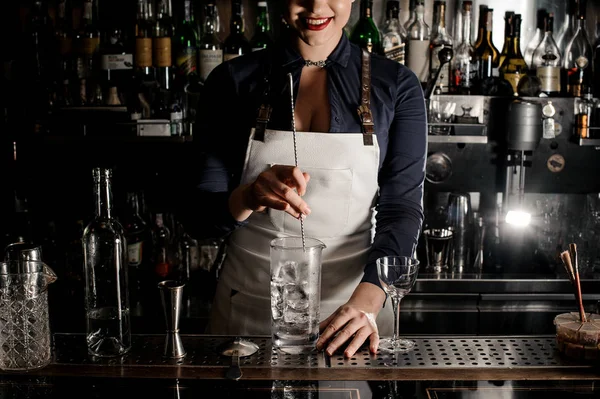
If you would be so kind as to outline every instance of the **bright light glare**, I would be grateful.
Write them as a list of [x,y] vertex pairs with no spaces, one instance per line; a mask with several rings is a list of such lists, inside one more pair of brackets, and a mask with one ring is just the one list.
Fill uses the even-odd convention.
[[506,216],[506,223],[518,227],[525,227],[529,225],[531,221],[531,214],[527,212],[523,211],[509,211]]

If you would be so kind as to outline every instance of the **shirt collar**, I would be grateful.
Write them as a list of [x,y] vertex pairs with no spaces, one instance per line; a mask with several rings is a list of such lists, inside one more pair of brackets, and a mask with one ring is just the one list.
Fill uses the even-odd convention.
[[[277,46],[279,51],[277,51],[280,59],[282,67],[294,66],[303,64],[303,59],[299,53],[294,48],[289,45],[289,36],[284,34],[279,42]],[[336,63],[345,68],[347,66],[351,52],[351,45],[345,33],[344,32],[337,46],[327,59],[327,64]]]

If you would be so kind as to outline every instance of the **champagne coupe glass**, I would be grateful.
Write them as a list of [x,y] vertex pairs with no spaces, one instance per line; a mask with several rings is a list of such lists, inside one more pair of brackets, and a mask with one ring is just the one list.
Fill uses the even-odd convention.
[[414,341],[399,338],[398,334],[399,326],[399,308],[402,298],[410,292],[416,281],[419,265],[419,261],[413,258],[404,256],[386,256],[377,259],[376,263],[379,277],[382,286],[385,291],[390,297],[392,302],[394,314],[394,326],[393,337],[382,339],[379,345],[379,349],[385,352],[405,353],[411,350],[415,345]]

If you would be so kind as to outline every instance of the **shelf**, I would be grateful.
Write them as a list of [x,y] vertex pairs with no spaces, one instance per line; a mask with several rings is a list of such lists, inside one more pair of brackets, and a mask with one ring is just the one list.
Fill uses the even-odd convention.
[[35,141],[43,143],[52,143],[54,144],[63,142],[66,143],[128,143],[184,143],[193,141],[193,136],[38,136],[24,139],[27,141]]
[[428,143],[454,143],[477,144],[488,144],[488,136],[462,136],[440,135],[428,135]]
[[586,139],[580,138],[579,141],[579,145],[582,146],[589,146],[600,147],[600,139]]

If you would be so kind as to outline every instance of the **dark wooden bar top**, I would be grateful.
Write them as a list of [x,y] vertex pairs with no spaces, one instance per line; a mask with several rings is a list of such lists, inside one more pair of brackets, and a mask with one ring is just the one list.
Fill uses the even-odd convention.
[[[557,351],[554,336],[441,336],[409,337],[417,342],[413,352],[394,356],[381,353],[376,355],[369,354],[367,350],[362,350],[350,359],[335,355],[330,358],[321,352],[308,355],[287,355],[272,350],[270,337],[245,337],[259,345],[259,351],[251,356],[239,359],[244,380],[352,381],[455,381],[510,380],[514,381],[569,380],[600,380],[600,369],[594,363],[569,360]],[[220,355],[218,347],[235,337],[200,335],[181,335],[187,354],[183,360],[171,360],[163,357],[164,334],[134,335],[131,352],[121,358],[95,358],[87,354],[84,334],[54,334],[54,354],[52,363],[42,369],[23,372],[3,372],[4,377],[19,375],[47,377],[93,377],[151,379],[225,379],[225,373],[231,363],[231,358]]]

